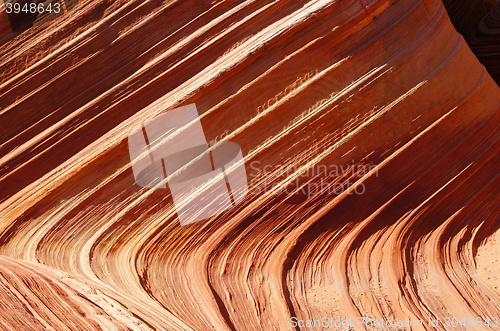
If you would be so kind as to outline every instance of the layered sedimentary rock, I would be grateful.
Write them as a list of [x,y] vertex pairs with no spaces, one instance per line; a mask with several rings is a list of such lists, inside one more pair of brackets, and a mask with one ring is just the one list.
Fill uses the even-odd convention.
[[464,0],[442,0],[453,24],[459,33],[460,33],[468,40],[480,21],[495,7],[499,0],[474,0],[470,1]]
[[143,327],[144,323],[136,318],[114,299],[86,282],[59,271],[23,261],[0,257],[0,304],[1,308],[0,323],[2,330],[97,330],[101,329],[112,330],[149,329]]
[[78,0],[45,1],[18,0],[13,0],[4,3],[5,7],[5,12],[9,20],[11,30],[14,32],[20,32],[35,26],[43,24],[57,17],[59,17],[69,12],[78,2]]
[[500,83],[500,24],[500,2],[479,24],[471,36],[470,43],[471,48],[481,62],[485,66],[492,77],[499,85]]
[[[499,317],[499,293],[477,273],[475,254],[498,228],[500,171],[500,90],[452,25],[441,1],[155,1],[82,1],[67,14],[18,34],[9,31],[3,15],[0,54],[0,247],[4,310],[14,307],[15,318],[0,319],[4,330],[52,328],[56,329],[209,330],[286,330],[294,328],[289,319],[303,320],[364,318],[424,322],[413,330],[445,329],[427,326],[428,319]],[[148,119],[191,102],[196,104],[207,141],[228,140],[240,145],[245,161],[250,193],[236,207],[204,221],[181,227],[168,189],[153,190],[135,185],[126,137]],[[459,325],[456,330],[482,329]]]

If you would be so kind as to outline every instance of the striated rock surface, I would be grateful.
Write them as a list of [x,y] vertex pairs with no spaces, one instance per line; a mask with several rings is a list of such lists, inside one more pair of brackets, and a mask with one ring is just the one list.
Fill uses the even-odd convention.
[[472,33],[476,28],[480,21],[495,7],[499,0],[443,0],[443,2],[451,20],[457,31],[463,35],[466,40],[469,40]]
[[97,289],[84,280],[79,280],[62,272],[38,265],[23,261],[0,257],[0,304],[1,308],[0,323],[2,330],[125,330],[149,330],[150,328],[132,314],[116,300]]
[[470,44],[471,48],[477,57],[486,68],[494,80],[500,85],[500,6],[500,2],[479,24],[471,36]]
[[[427,319],[500,317],[499,292],[483,275],[496,264],[481,260],[478,274],[475,258],[499,227],[500,147],[500,89],[455,30],[442,3],[436,0],[366,1],[83,1],[64,15],[20,33],[11,32],[2,7],[0,26],[0,236],[1,330],[290,330],[290,318],[301,320],[365,318],[424,322],[411,330],[445,330],[444,326],[428,327]],[[240,145],[245,160],[250,192],[244,201],[220,215],[181,228],[169,190],[152,190],[135,185],[126,138],[133,129],[162,112],[195,102],[207,140],[229,140]],[[483,330],[475,326],[456,326],[456,330]]]

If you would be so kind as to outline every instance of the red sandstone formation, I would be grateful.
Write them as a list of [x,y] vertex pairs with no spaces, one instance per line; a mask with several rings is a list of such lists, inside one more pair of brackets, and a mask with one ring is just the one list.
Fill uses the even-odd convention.
[[[67,14],[18,34],[10,32],[2,6],[0,17],[0,236],[1,330],[291,330],[290,319],[304,320],[357,318],[424,321],[411,330],[445,330],[444,326],[428,327],[428,320],[452,318],[492,319],[500,315],[500,294],[488,278],[496,255],[476,262],[477,257],[493,252],[492,235],[498,230],[500,173],[500,89],[455,30],[439,0],[314,1],[308,0],[280,1],[127,1],[83,0]],[[207,140],[228,140],[241,145],[247,171],[250,192],[244,202],[217,216],[181,228],[169,190],[146,189],[135,184],[126,142],[129,133],[150,118],[189,103],[196,103]],[[453,330],[484,330],[484,327],[456,326]],[[325,174],[322,169],[334,166],[342,171]]]

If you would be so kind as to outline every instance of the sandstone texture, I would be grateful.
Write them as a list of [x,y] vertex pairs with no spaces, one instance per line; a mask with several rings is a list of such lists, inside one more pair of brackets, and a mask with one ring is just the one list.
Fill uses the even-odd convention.
[[[444,325],[428,326],[427,320],[500,318],[500,292],[494,280],[500,251],[495,238],[500,225],[500,89],[453,25],[441,0],[293,0],[268,1],[81,0],[69,12],[20,32],[12,32],[3,6],[0,12],[0,330],[307,330],[290,324],[290,320],[334,319],[422,320],[410,330],[445,330]],[[227,140],[239,144],[245,161],[249,187],[248,196],[229,211],[187,226],[180,226],[169,189],[153,190],[135,185],[127,139],[133,129],[161,113],[195,102],[207,140]],[[489,22],[498,22],[498,9],[484,19],[473,37],[479,50],[485,42],[484,59],[496,59]],[[458,325],[446,330],[485,330],[494,328]],[[395,330],[399,328],[360,326],[356,330]]]
[[480,21],[495,7],[499,0],[473,0],[469,1],[465,0],[443,0],[443,2],[450,18],[457,31],[463,35],[468,40],[471,34],[476,28]]
[[500,2],[493,10],[486,15],[478,25],[471,36],[470,42],[471,48],[477,57],[486,68],[494,80],[500,85],[500,25]]

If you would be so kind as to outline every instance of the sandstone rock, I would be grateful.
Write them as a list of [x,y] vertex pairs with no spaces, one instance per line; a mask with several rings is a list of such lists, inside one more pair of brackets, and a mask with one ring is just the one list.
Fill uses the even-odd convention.
[[[10,292],[3,294],[5,310],[12,309],[12,317],[1,319],[4,330],[40,329],[47,324],[55,329],[212,330],[291,330],[290,319],[303,320],[364,318],[418,321],[452,316],[480,318],[499,316],[499,293],[475,275],[475,251],[499,228],[500,90],[451,23],[440,0],[360,1],[82,1],[69,13],[20,33],[5,32],[5,17],[1,20],[0,75],[0,244],[2,283]],[[206,140],[229,140],[240,145],[245,160],[250,191],[246,199],[225,213],[187,226],[180,226],[169,190],[153,190],[135,185],[127,144],[128,134],[147,120],[176,107],[196,103]],[[30,289],[21,283],[24,279],[36,279]],[[21,308],[21,299],[30,303]]]
[[471,37],[470,44],[472,50],[481,62],[485,66],[492,77],[500,85],[500,65],[499,61],[500,55],[500,3],[478,24]]

